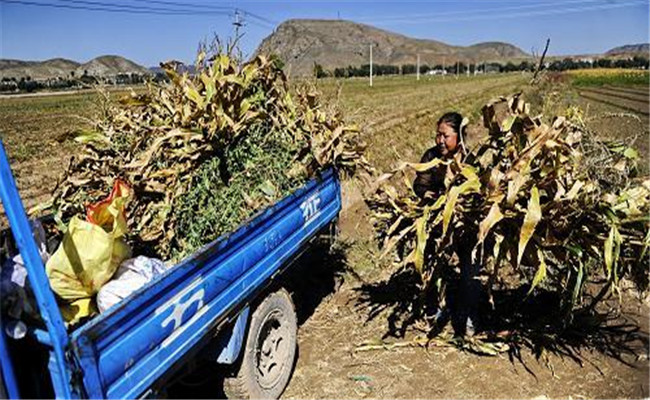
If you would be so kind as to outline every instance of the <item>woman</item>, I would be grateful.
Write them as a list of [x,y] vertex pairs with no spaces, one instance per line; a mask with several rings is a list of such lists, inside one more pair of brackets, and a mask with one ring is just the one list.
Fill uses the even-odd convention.
[[[442,165],[427,171],[418,173],[413,184],[413,189],[417,196],[423,199],[429,197],[434,198],[444,193],[448,184],[458,171],[455,164],[459,164],[467,153],[464,142],[465,126],[462,115],[456,112],[450,112],[445,114],[438,120],[436,134],[436,146],[427,150],[421,159],[421,163],[426,163],[436,158],[448,160],[454,159],[458,162],[450,166]],[[480,265],[472,262],[470,255],[475,243],[475,234],[469,232],[462,236],[456,246],[456,252],[458,256],[461,268],[461,276],[458,297],[455,302],[454,313],[452,320],[455,333],[460,336],[473,336],[478,315],[477,311],[481,292],[481,285],[478,279]],[[448,313],[446,309],[440,309],[436,316],[436,322],[439,323],[447,319]]]
[[[466,153],[463,139],[464,133],[464,127],[462,115],[456,112],[450,112],[443,115],[437,122],[436,141],[436,146],[429,149],[424,153],[420,162],[425,163],[437,158],[446,159],[456,159],[460,162],[462,158]],[[413,185],[413,189],[418,197],[424,198],[428,191],[438,195],[445,190],[445,180],[453,179],[453,170],[442,165],[441,167],[418,173]]]

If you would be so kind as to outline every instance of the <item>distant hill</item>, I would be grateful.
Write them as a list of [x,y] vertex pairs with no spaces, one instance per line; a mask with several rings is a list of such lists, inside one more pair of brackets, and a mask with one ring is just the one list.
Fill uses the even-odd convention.
[[638,53],[645,53],[646,57],[650,51],[650,43],[640,43],[638,44],[632,44],[616,47],[607,51],[604,55],[624,55]]
[[14,78],[19,79],[25,77],[30,77],[31,79],[38,80],[61,77],[70,77],[72,72],[77,77],[82,76],[86,70],[89,75],[98,76],[112,76],[124,73],[133,73],[146,74],[150,73],[147,69],[123,57],[111,55],[98,57],[83,64],[70,60],[61,58],[57,58],[44,61],[27,61],[4,59],[0,59],[0,78]]
[[120,56],[112,55],[104,55],[96,58],[86,63],[79,65],[76,70],[76,74],[80,76],[87,72],[88,75],[97,76],[105,76],[129,73],[147,74],[151,73],[148,69],[135,63],[132,61]]
[[[176,69],[176,71],[182,73],[187,72],[188,74],[192,74],[196,73],[196,69],[194,65],[190,64],[188,64],[180,63]],[[151,73],[156,74],[160,73],[164,74],[165,73],[164,69],[158,66],[154,66],[156,67],[150,67],[149,70]]]
[[339,20],[319,20],[293,19],[280,24],[273,34],[264,39],[255,54],[276,54],[284,60],[293,75],[311,75],[315,62],[327,69],[351,65],[356,66],[369,63],[369,45],[374,42],[373,57],[374,63],[392,65],[415,64],[419,53],[421,64],[435,65],[445,63],[449,65],[457,61],[471,63],[497,61],[501,62],[513,60],[530,58],[530,55],[513,45],[500,42],[487,42],[465,47],[449,45],[439,41],[424,39],[416,39],[370,26],[349,21]]
[[5,77],[12,78],[30,77],[33,79],[45,79],[60,76],[69,76],[71,71],[74,71],[80,64],[71,60],[60,58],[56,58],[40,62],[35,61],[5,60],[7,59],[0,60],[0,79]]
[[19,68],[24,67],[38,63],[33,61],[28,61],[9,59],[0,59],[0,71],[13,68]]

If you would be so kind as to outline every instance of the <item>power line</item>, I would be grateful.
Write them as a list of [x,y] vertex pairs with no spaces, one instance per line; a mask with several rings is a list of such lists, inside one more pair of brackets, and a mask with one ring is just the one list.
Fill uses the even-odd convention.
[[[177,13],[182,15],[187,14],[192,15],[200,12],[196,10],[191,10],[172,8],[137,6],[126,4],[115,4],[98,1],[82,0],[56,0],[62,3],[80,4],[94,6],[107,7],[122,10],[140,10],[158,12],[167,12],[175,14]],[[229,14],[225,11],[228,8],[224,8],[220,11],[203,11],[202,13],[208,12],[212,15],[216,14],[220,15]]]
[[249,17],[251,17],[265,23],[273,25],[277,25],[278,21],[271,20],[253,13],[248,11],[240,10],[243,14]]
[[[611,9],[618,8],[641,5],[647,5],[647,1],[635,1],[631,2],[597,5],[581,7],[567,8],[558,8],[550,10],[544,10],[521,13],[498,13],[477,15],[473,15],[457,18],[434,18],[418,20],[414,20],[414,18],[396,19],[387,22],[411,23],[412,24],[434,22],[445,22],[468,21],[499,18],[503,18],[526,17],[540,15],[547,15],[598,10]],[[373,20],[373,22],[382,23],[379,21]]]
[[[190,16],[200,16],[231,15],[237,10],[233,7],[217,6],[211,6],[207,5],[204,9],[197,9],[201,6],[195,3],[182,3],[159,0],[132,0],[140,3],[159,4],[181,8],[155,7],[141,6],[126,4],[115,4],[98,1],[86,0],[58,0],[62,4],[50,2],[39,2],[27,0],[0,0],[0,3],[15,4],[50,8],[104,12],[145,15]],[[247,11],[239,10],[241,14],[251,18],[251,23],[259,27],[270,29],[274,29],[277,22]],[[196,9],[189,9],[185,7],[192,7]]]
[[[0,3],[15,4],[52,8],[76,10],[94,11],[120,13],[130,14],[161,15],[194,15],[199,16],[208,14],[196,11],[190,13],[182,11],[175,11],[171,12],[167,11],[143,10],[124,8],[120,8],[113,5],[99,6],[87,6],[64,4],[43,3],[24,0],[0,0]],[[228,13],[224,12],[220,15],[228,15]],[[216,14],[209,14],[212,16]]]
[[[104,12],[139,15],[180,16],[200,16],[207,17],[232,15],[237,9],[230,7],[210,7],[205,10],[192,10],[177,8],[151,7],[125,4],[113,4],[99,1],[85,0],[57,0],[65,3],[61,4],[49,2],[38,2],[27,0],[0,0],[0,3],[15,4],[50,8],[99,12]],[[241,14],[251,18],[250,23],[261,28],[271,30],[275,29],[276,22],[247,11],[239,10]],[[144,3],[161,4],[176,6],[187,6],[198,7],[198,5],[190,3],[186,4],[157,0],[131,0]]]
[[271,20],[256,14],[249,11],[238,9],[232,7],[226,6],[215,6],[208,4],[203,4],[187,2],[179,2],[159,0],[130,0],[137,2],[154,4],[169,5],[173,6],[195,8],[203,10],[228,10],[237,12],[238,11],[243,15],[252,18],[256,19],[261,22],[272,25],[273,26],[278,24],[278,21]]
[[176,6],[191,8],[196,8],[204,10],[232,10],[234,7],[224,6],[216,6],[209,4],[201,4],[186,2],[178,2],[158,0],[132,0],[130,1],[145,3]]
[[442,12],[427,14],[420,13],[416,14],[398,16],[380,17],[381,18],[363,17],[357,19],[361,21],[370,20],[374,22],[387,22],[395,20],[402,20],[406,18],[411,19],[423,19],[436,18],[448,16],[474,14],[474,13],[481,14],[488,12],[498,12],[519,10],[526,9],[532,9],[553,6],[561,6],[569,4],[585,4],[602,2],[602,0],[566,0],[568,1],[556,2],[542,2],[534,4],[502,7],[493,7],[489,9],[482,9]]

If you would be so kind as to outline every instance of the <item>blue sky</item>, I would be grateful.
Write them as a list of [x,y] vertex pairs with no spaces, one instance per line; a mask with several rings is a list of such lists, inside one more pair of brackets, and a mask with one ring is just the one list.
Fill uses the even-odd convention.
[[262,39],[271,33],[274,25],[290,18],[339,18],[361,22],[413,37],[439,40],[452,45],[468,45],[484,41],[502,41],[511,43],[530,53],[532,48],[540,52],[547,37],[551,38],[550,55],[601,53],[613,47],[625,44],[648,42],[650,3],[646,0],[516,0],[502,1],[484,0],[379,1],[282,1],[130,0],[0,0],[1,36],[0,58],[39,60],[61,57],[83,62],[104,54],[121,55],[145,66],[153,66],[167,59],[193,61],[198,42],[215,34],[225,37],[233,34],[233,9],[238,8],[244,16],[242,49],[246,55],[252,53]]

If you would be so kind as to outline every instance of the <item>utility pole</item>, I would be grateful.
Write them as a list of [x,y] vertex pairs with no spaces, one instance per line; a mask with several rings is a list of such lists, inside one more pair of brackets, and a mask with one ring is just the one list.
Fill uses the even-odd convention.
[[373,85],[373,60],[372,49],[373,45],[371,43],[370,46],[370,63],[369,80],[369,84],[371,88]]
[[417,67],[416,76],[417,76],[416,80],[420,81],[420,56],[421,55],[417,54]]
[[239,36],[239,30],[243,25],[239,11],[236,8],[235,10],[233,26],[235,27],[235,41]]

